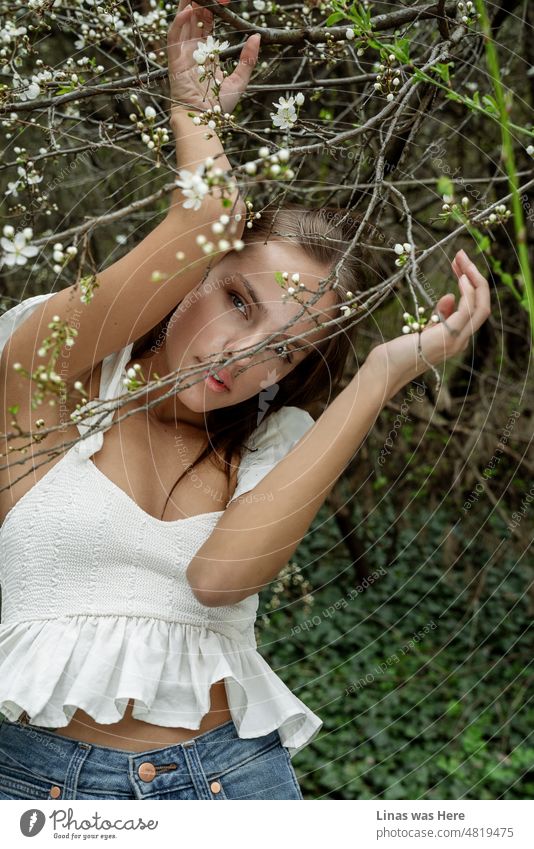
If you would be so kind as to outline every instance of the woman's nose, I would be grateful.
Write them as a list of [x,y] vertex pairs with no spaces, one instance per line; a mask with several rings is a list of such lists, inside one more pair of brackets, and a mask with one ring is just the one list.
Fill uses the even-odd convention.
[[239,356],[238,364],[247,363],[258,356],[258,352],[253,350],[265,339],[265,332],[259,333],[236,339],[231,347],[232,352],[232,356],[237,355]]

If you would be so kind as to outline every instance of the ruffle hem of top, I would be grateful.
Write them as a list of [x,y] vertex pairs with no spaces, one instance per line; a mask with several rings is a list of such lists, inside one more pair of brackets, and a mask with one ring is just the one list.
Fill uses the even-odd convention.
[[132,718],[163,726],[198,729],[202,718],[210,709],[210,688],[212,683],[224,678],[230,712],[240,738],[251,738],[264,735],[278,728],[281,741],[292,757],[316,736],[323,723],[281,680],[257,651],[207,628],[157,620],[83,615],[15,624],[3,630],[0,650],[5,658],[1,668],[3,699],[1,710],[10,721],[17,721],[25,710],[33,724],[57,728],[67,726],[78,707],[102,724],[118,722],[124,715],[129,698],[134,698]]

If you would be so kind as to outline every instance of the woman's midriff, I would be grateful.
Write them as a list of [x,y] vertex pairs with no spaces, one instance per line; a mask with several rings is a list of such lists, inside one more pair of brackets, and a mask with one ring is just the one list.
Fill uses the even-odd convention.
[[213,683],[210,692],[211,700],[210,711],[203,717],[198,729],[160,726],[132,718],[133,699],[129,700],[123,718],[118,722],[104,725],[96,723],[94,719],[82,710],[78,709],[67,726],[50,730],[62,736],[97,745],[138,752],[153,748],[170,746],[193,738],[232,719],[228,705],[224,680]]

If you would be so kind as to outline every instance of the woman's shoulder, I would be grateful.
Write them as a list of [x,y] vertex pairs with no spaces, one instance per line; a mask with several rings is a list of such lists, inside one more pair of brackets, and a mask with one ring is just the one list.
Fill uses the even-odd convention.
[[289,446],[300,439],[315,423],[313,417],[304,409],[294,406],[284,406],[262,419],[247,442],[248,446],[255,450],[269,448],[275,449],[279,448],[286,452]]
[[250,457],[261,456],[263,460],[268,456],[275,461],[288,452],[291,447],[316,423],[311,415],[300,407],[287,406],[273,412],[262,420],[247,440],[246,445]]
[[249,450],[245,451],[237,471],[237,484],[230,501],[232,501],[255,487],[262,479],[291,449],[300,439],[315,423],[313,417],[304,409],[294,406],[285,406],[271,413],[263,419],[253,432],[246,445]]

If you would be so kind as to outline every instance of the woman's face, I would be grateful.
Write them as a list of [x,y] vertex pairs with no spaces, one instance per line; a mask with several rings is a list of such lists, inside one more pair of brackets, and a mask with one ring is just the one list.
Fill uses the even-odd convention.
[[[334,318],[337,299],[333,291],[328,291],[293,325],[284,331],[284,326],[303,309],[300,305],[310,301],[321,279],[328,277],[329,267],[319,265],[294,244],[276,241],[249,245],[240,252],[231,251],[212,268],[202,283],[193,289],[179,305],[170,320],[164,345],[156,356],[158,373],[163,375],[184,368],[198,367],[201,362],[213,371],[218,369],[216,361],[223,355],[256,345],[275,333],[269,343],[278,347],[245,354],[225,368],[218,367],[227,386],[219,388],[212,378],[200,379],[201,371],[194,376],[195,384],[179,392],[175,397],[177,405],[198,414],[240,403],[279,381],[295,368],[313,349],[315,344],[331,332],[331,328],[317,329],[317,322],[325,322]],[[283,289],[275,280],[274,271],[289,272],[286,287],[293,286],[299,294],[297,299],[290,296],[282,300]],[[288,344],[284,337],[296,336],[315,327],[310,335]],[[291,282],[291,275],[297,271],[307,289],[299,289],[299,283]],[[195,422],[194,416],[184,416]]]

